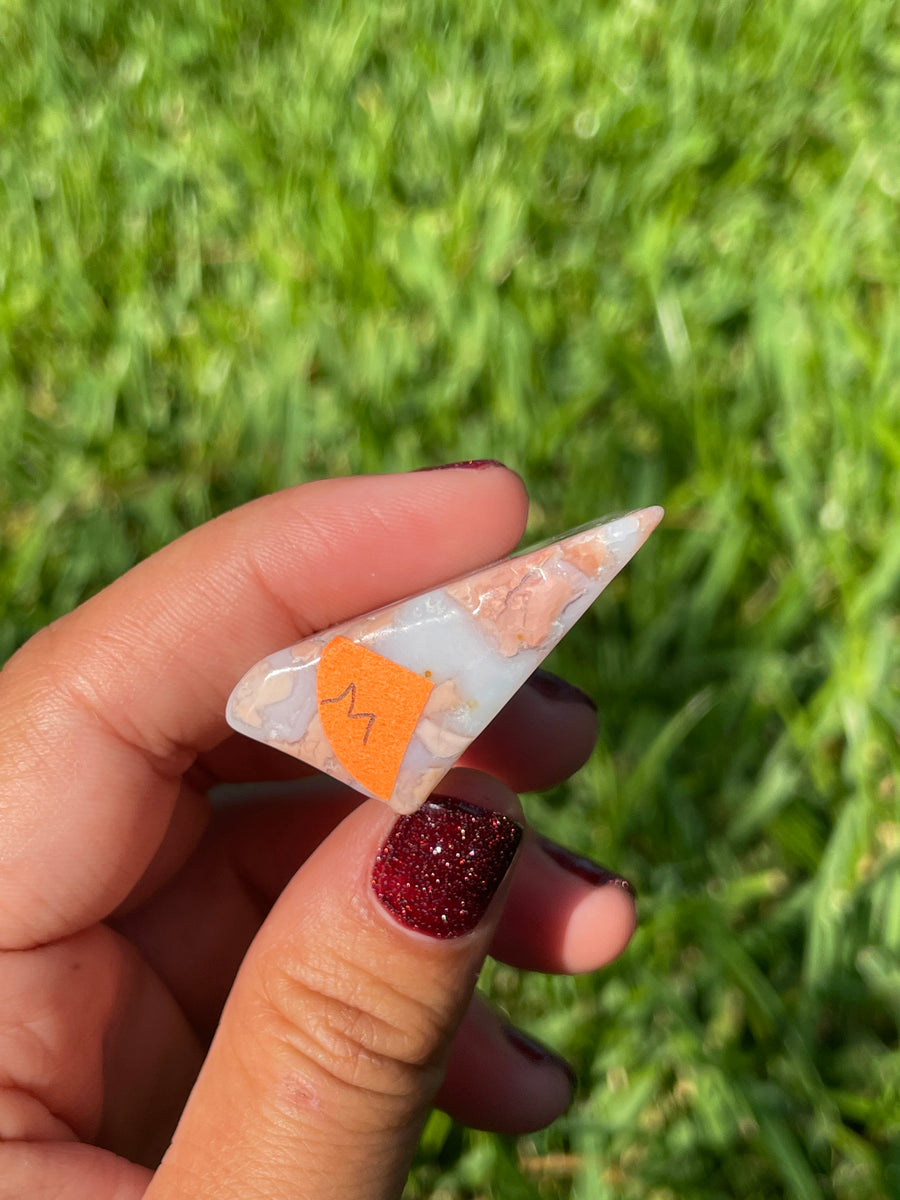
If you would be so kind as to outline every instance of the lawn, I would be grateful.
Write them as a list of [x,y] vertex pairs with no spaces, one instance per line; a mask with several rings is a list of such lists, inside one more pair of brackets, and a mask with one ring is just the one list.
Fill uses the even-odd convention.
[[900,1194],[900,649],[900,17],[883,0],[527,2],[157,3],[1,0],[0,11],[0,578],[2,653],[181,531],[256,494],[305,479],[490,455],[520,470],[533,495],[533,539],[608,512],[661,501],[668,511],[663,527],[557,652],[552,664],[599,700],[602,739],[592,760],[568,787],[525,801],[535,825],[627,873],[639,890],[641,927],[622,963],[594,977],[560,981],[489,966],[484,984],[519,1022],[572,1058],[581,1083],[572,1111],[547,1132],[515,1142],[460,1130],[438,1113],[429,1123],[408,1196],[436,1200],[895,1200]]

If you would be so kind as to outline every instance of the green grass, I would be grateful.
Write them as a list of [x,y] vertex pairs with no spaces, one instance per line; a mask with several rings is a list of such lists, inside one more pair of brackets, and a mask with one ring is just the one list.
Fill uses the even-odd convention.
[[459,1130],[438,1114],[430,1123],[409,1194],[439,1200],[727,1200],[891,1200],[900,1194],[900,750],[900,299],[900,26],[895,5],[880,0],[771,2],[447,3],[160,4],[2,0],[0,15],[0,574],[3,651],[187,527],[263,491],[303,479],[472,457],[499,456],[522,472],[533,494],[535,538],[608,511],[663,501],[666,525],[559,651],[555,663],[600,700],[602,737],[596,756],[569,788],[528,802],[535,823],[629,873],[641,893],[641,928],[622,964],[592,979],[552,980],[491,968],[486,982],[517,1019],[573,1057],[582,1082],[575,1108],[550,1131],[517,1144]]

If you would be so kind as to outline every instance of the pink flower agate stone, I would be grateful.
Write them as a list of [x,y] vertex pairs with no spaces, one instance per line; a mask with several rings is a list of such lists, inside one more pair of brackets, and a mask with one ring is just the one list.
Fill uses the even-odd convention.
[[605,523],[595,523],[423,593],[346,622],[271,655],[254,666],[235,687],[227,706],[227,721],[236,730],[294,756],[405,814],[418,808],[450,768],[646,540],[664,513],[654,506]]

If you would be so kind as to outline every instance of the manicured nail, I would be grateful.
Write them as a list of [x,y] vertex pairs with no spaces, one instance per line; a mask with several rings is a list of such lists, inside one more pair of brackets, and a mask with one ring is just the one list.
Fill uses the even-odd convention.
[[577,1082],[575,1074],[569,1063],[553,1052],[548,1048],[519,1029],[510,1025],[503,1025],[503,1031],[504,1035],[510,1044],[525,1058],[532,1063],[552,1065],[562,1071],[567,1077],[573,1090]]
[[512,819],[454,798],[433,796],[414,813],[399,817],[379,852],[372,873],[372,886],[377,899],[403,926],[444,940],[458,937],[476,929],[513,860],[522,837],[522,827]]
[[486,468],[501,467],[505,465],[498,460],[492,459],[477,459],[475,460],[465,460],[458,462],[443,464],[430,465],[418,468],[410,473],[456,469],[470,469],[477,470]]
[[593,699],[585,692],[558,676],[542,669],[538,669],[528,680],[526,686],[530,687],[542,697],[558,702],[567,703],[575,703],[589,707],[596,713],[597,706]]
[[239,732],[291,754],[365,794],[386,801],[399,813],[411,813],[432,793],[441,779],[643,544],[663,515],[661,508],[648,508],[608,522],[595,522],[558,539],[487,566],[429,591],[355,618],[265,657],[235,686],[226,711],[229,724]]
[[609,885],[621,888],[633,897],[636,895],[634,887],[627,879],[587,858],[573,853],[567,849],[541,836],[539,843],[544,853],[558,865],[583,880],[597,887]]

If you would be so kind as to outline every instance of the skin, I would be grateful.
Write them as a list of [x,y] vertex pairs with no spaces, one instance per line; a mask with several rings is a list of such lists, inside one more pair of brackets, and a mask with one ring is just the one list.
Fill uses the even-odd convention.
[[[620,953],[634,929],[633,900],[621,886],[597,886],[550,858],[528,829],[516,861],[479,926],[465,937],[443,942],[406,930],[376,901],[369,883],[372,864],[396,817],[384,804],[361,799],[282,755],[229,733],[222,714],[232,684],[263,654],[354,615],[468,571],[507,553],[521,537],[528,503],[518,476],[494,466],[319,482],[263,498],[186,535],[31,640],[0,673],[0,820],[0,1198],[99,1200],[398,1198],[424,1120],[432,1103],[475,1126],[518,1134],[548,1124],[569,1105],[571,1084],[561,1062],[522,1052],[472,990],[487,951],[517,966],[558,973],[597,969]],[[582,764],[593,744],[596,718],[587,704],[524,687],[440,790],[524,821],[515,791],[554,785]]]

